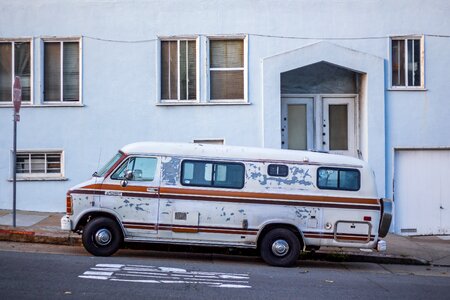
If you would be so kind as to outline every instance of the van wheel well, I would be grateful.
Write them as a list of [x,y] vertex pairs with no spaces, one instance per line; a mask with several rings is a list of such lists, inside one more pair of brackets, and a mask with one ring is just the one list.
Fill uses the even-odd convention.
[[304,242],[302,236],[299,231],[296,227],[290,224],[276,223],[274,224],[269,224],[264,227],[259,235],[257,242],[257,248],[260,249],[261,243],[264,238],[264,236],[272,230],[274,229],[281,228],[287,229],[291,231],[295,234],[298,239],[300,243],[301,249],[304,249]]
[[75,232],[79,233],[83,233],[82,232],[87,223],[96,218],[101,217],[105,217],[111,219],[120,225],[117,219],[114,215],[108,213],[102,212],[89,212],[82,216],[76,226],[75,231]]

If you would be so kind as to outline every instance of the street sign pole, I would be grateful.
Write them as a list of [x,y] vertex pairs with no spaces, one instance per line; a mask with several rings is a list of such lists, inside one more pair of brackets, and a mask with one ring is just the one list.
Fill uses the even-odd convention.
[[13,96],[14,112],[13,117],[14,115],[13,138],[13,227],[16,227],[16,180],[17,164],[16,160],[17,146],[17,122],[20,121],[20,117],[19,113],[21,105],[22,95],[22,88],[20,82],[20,78],[16,75],[13,85]]

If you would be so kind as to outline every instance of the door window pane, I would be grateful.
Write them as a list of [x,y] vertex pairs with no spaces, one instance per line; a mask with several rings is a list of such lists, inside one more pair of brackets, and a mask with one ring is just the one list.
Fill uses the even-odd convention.
[[329,105],[329,150],[348,150],[348,108],[345,104],[343,105]]
[[307,108],[306,104],[296,104],[294,105],[288,105],[288,148],[296,150],[307,150]]
[[155,176],[156,170],[157,159],[148,157],[134,157],[129,159],[122,164],[119,169],[115,171],[111,178],[117,180],[124,180],[126,171],[133,171],[133,177],[132,181],[153,181]]

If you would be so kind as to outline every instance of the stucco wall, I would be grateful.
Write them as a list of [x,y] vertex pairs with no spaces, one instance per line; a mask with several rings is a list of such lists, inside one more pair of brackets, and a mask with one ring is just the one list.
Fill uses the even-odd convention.
[[[406,34],[449,34],[450,22],[450,3],[446,1],[282,1],[252,1],[248,0],[214,1],[161,1],[43,1],[12,1],[0,0],[0,38],[33,37],[34,83],[35,102],[40,102],[42,82],[42,36],[82,37],[83,85],[83,107],[28,107],[22,109],[18,143],[18,149],[63,149],[65,153],[65,170],[68,181],[30,182],[18,182],[18,209],[64,211],[66,189],[87,178],[97,168],[99,159],[103,163],[121,146],[131,142],[145,140],[189,142],[196,138],[224,138],[228,145],[270,146],[263,141],[280,141],[279,130],[272,128],[264,138],[265,126],[275,126],[280,115],[264,109],[264,102],[263,59],[322,41],[327,37],[338,39],[325,41],[331,44],[348,48],[384,60],[384,78],[377,78],[388,88],[389,35]],[[425,71],[426,91],[405,92],[384,90],[375,92],[381,99],[368,103],[365,112],[367,123],[361,126],[371,135],[362,137],[364,151],[377,153],[370,162],[377,171],[382,193],[392,194],[392,148],[400,146],[429,147],[450,145],[450,123],[446,121],[450,115],[448,86],[450,81],[446,68],[449,64],[450,39],[425,36]],[[157,36],[246,34],[248,38],[248,97],[250,105],[212,105],[169,107],[157,106]],[[12,147],[12,108],[0,107],[0,208],[12,208],[12,185],[10,181],[10,151]],[[144,41],[137,43],[114,42],[99,40],[95,38],[129,41]],[[382,112],[383,120],[371,116],[373,110]],[[270,89],[280,90],[280,83],[269,82]],[[339,60],[331,53],[327,53],[330,60]],[[339,39],[347,37],[362,37],[366,39]],[[277,97],[267,101],[280,102]],[[206,86],[202,78],[201,90]]]

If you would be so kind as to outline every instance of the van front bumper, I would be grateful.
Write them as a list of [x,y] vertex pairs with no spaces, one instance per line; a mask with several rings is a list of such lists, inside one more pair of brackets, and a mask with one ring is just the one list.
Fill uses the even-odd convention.
[[72,230],[72,222],[69,217],[69,216],[66,215],[61,218],[61,229],[64,230],[68,231]]

